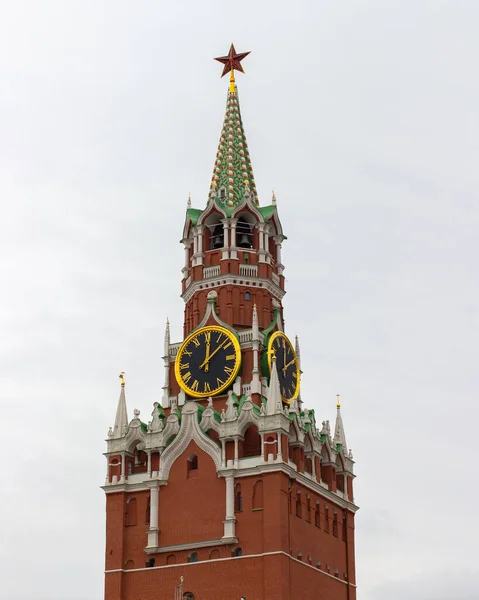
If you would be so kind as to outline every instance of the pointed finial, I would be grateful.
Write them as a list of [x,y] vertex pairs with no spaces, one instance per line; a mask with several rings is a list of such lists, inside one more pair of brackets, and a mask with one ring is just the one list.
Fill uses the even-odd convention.
[[272,204],[275,205],[276,205],[276,198],[274,188],[272,191]]
[[125,386],[124,374],[126,373],[122,372],[121,372],[119,376],[119,377],[121,381],[121,386]]
[[340,396],[341,395],[337,394],[337,408],[340,408],[341,406]]
[[191,207],[191,193],[190,191],[188,195],[187,208],[190,209]]

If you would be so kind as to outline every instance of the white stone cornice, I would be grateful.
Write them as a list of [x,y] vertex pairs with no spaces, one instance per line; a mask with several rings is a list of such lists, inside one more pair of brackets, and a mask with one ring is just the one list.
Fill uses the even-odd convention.
[[207,290],[226,285],[236,285],[251,288],[265,289],[280,301],[286,293],[270,279],[266,278],[252,278],[230,273],[227,273],[220,276],[209,279],[194,280],[181,296],[185,302],[188,302],[195,293],[200,290]]
[[212,540],[208,540],[168,546],[146,547],[144,549],[147,554],[154,554],[185,551],[211,547],[222,546],[238,543],[238,537],[231,537],[229,538],[223,538]]

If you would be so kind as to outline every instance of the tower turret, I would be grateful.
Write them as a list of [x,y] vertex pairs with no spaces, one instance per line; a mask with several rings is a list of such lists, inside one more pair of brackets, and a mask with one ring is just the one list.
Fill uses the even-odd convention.
[[282,300],[285,292],[281,247],[284,238],[274,191],[270,205],[260,206],[241,115],[234,70],[242,71],[241,60],[250,53],[238,54],[232,44],[228,55],[219,59],[230,78],[225,115],[206,207],[193,209],[189,196],[182,239],[185,251],[182,282],[184,309],[183,340],[172,342],[168,319],[163,344],[164,383],[161,403],[154,402],[149,423],[141,422],[139,409],[128,424],[123,373],[115,426],[107,434],[107,475],[104,487],[107,498],[107,531],[105,600],[168,600],[174,589],[178,600],[242,598],[295,600],[301,598],[356,600],[354,545],[353,459],[347,447],[338,398],[334,438],[328,420],[319,431],[314,410],[304,408],[300,393],[301,371],[298,337],[292,342],[285,331]]

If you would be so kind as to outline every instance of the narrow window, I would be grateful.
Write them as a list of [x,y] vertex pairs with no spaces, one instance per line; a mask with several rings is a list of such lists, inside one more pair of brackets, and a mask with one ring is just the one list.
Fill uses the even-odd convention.
[[155,565],[155,558],[149,558],[146,562],[146,567],[149,568],[154,567]]
[[251,300],[251,293],[249,291],[245,291],[244,296],[245,301],[247,301]]
[[325,505],[324,514],[324,521],[325,519],[324,530],[327,532],[329,532],[329,509],[327,505]]
[[190,563],[197,562],[198,560],[198,556],[196,552],[192,552],[189,554],[188,561]]
[[319,528],[320,528],[320,506],[319,501],[316,502],[315,515],[315,526]]
[[125,526],[135,526],[137,523],[137,503],[136,498],[130,498],[127,502],[126,509],[125,522]]
[[257,510],[258,509],[263,508],[263,483],[262,481],[258,481],[254,484],[253,493],[253,510]]
[[346,516],[347,515],[343,514],[342,529],[342,540],[345,541],[347,540],[347,521]]
[[338,537],[338,519],[336,511],[333,516],[333,535],[336,537]]
[[150,524],[150,498],[148,498],[147,506],[145,514],[145,524],[148,525]]
[[301,496],[301,492],[298,488],[296,496],[296,516],[301,518],[302,516],[302,507]]
[[240,547],[238,547],[233,550],[233,556],[236,557],[241,557],[242,555],[242,548]]
[[306,509],[306,520],[307,522],[311,522],[311,500],[309,494],[307,495],[306,504],[307,504]]
[[242,501],[241,486],[240,484],[236,484],[235,489],[235,512],[241,512],[242,510]]

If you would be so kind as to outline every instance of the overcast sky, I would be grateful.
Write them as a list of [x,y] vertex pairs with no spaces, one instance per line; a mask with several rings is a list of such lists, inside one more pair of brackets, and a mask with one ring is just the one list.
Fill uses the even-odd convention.
[[170,316],[173,340],[181,340],[183,303],[179,296],[183,253],[180,240],[188,192],[195,207],[205,206],[229,85],[214,57],[226,54],[232,40],[239,52],[252,50],[237,78],[244,123],[261,203],[269,204],[273,187],[286,236],[283,254],[288,293],[284,302],[287,334],[301,336],[304,404],[315,409],[318,421],[335,418],[335,395],[341,392],[347,439],[356,459],[358,600],[471,600],[477,596],[479,546],[477,445],[479,324],[478,297],[479,82],[478,0],[309,0],[224,3],[217,1],[0,0],[0,193],[2,225],[0,239],[0,403],[4,437],[0,524],[1,600],[99,600],[103,597],[104,515],[105,436],[114,419],[119,390],[118,372],[126,371],[128,409],[139,408],[145,421],[161,395],[164,322]]

